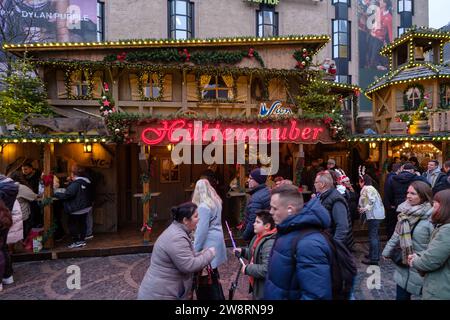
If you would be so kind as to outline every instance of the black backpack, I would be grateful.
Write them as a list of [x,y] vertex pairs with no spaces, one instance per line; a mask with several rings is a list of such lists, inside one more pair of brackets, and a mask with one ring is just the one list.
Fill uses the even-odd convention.
[[328,243],[332,253],[331,258],[332,288],[332,292],[333,300],[348,300],[350,297],[354,279],[357,273],[357,268],[355,259],[353,255],[344,244],[336,240],[326,231],[318,229],[305,229],[300,231],[300,234],[296,237],[292,243],[293,261],[295,266],[297,260],[296,251],[298,242],[307,235],[314,233],[321,233]]

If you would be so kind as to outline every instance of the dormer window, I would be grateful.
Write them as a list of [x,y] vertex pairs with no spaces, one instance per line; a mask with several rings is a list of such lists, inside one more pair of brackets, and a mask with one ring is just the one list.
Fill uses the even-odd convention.
[[414,52],[414,57],[415,61],[425,61],[424,50],[424,48],[419,46],[416,46]]
[[415,110],[418,108],[424,97],[424,91],[422,87],[420,86],[409,86],[404,93],[405,105],[405,110]]

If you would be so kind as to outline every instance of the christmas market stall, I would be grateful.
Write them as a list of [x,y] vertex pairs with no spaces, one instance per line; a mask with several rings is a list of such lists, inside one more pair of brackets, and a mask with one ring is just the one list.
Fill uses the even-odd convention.
[[[43,173],[67,173],[69,169],[64,165],[59,165],[58,157],[67,162],[80,162],[101,173],[103,185],[96,195],[100,200],[95,203],[95,231],[100,232],[114,232],[127,227],[142,232],[145,242],[154,239],[158,226],[163,228],[170,217],[170,207],[190,199],[196,181],[207,173],[215,177],[217,191],[224,200],[224,218],[237,224],[242,218],[245,196],[246,177],[252,166],[264,162],[258,159],[253,164],[248,154],[252,143],[247,139],[227,140],[221,148],[225,153],[228,145],[235,151],[245,155],[243,163],[238,163],[236,159],[212,162],[191,158],[191,163],[175,163],[172,151],[178,148],[180,140],[171,135],[178,129],[184,129],[192,136],[205,133],[208,128],[214,128],[224,136],[228,129],[247,132],[278,131],[280,143],[278,153],[268,155],[268,163],[278,158],[283,175],[302,187],[302,171],[305,164],[324,153],[328,157],[339,156],[344,167],[348,157],[345,142],[333,147],[353,131],[359,87],[333,82],[335,71],[317,61],[328,61],[320,51],[329,40],[329,36],[301,35],[264,38],[247,37],[175,40],[167,39],[148,39],[85,43],[40,43],[20,45],[5,44],[4,49],[21,57],[36,68],[46,87],[53,116],[29,119],[32,128],[43,127],[53,136],[40,140],[32,134],[24,138],[47,150],[50,157]],[[211,144],[212,140],[202,138],[199,145],[190,147],[194,153],[197,146],[204,152]],[[28,149],[21,139],[17,139],[16,148]],[[11,162],[13,157],[2,159],[2,169]],[[82,119],[90,119],[89,128],[81,129],[84,125]],[[52,135],[64,134],[71,136],[61,138],[62,143]],[[91,151],[87,154],[81,149],[89,147]],[[37,150],[33,158],[40,159]],[[220,147],[212,155],[218,156]],[[305,187],[305,194],[312,192]],[[96,134],[94,141],[89,135]]]

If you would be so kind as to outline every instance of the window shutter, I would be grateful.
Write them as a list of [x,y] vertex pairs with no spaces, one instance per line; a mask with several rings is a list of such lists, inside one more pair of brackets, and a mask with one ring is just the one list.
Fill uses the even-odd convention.
[[271,79],[269,83],[269,100],[280,100],[285,101],[286,99],[286,94],[284,86],[283,81],[278,79]]
[[131,91],[131,100],[137,101],[135,100],[141,100],[141,99],[138,88],[138,78],[136,74],[129,74],[129,80]]
[[172,95],[172,75],[170,74],[166,74],[164,77],[163,98],[162,96],[162,100],[165,101],[171,101],[173,100]]
[[56,72],[57,90],[57,98],[60,99],[67,99],[67,92],[65,84],[64,73],[64,71],[62,70],[57,70]]
[[194,74],[188,74],[186,75],[187,89],[187,100],[190,101],[198,101],[197,84],[197,82]]
[[237,95],[236,100],[239,102],[247,102],[247,77],[245,76],[240,76],[237,80]]

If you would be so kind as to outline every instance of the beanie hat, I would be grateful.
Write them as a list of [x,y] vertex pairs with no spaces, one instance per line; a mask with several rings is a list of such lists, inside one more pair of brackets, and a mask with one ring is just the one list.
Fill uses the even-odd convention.
[[264,174],[261,172],[261,168],[257,168],[253,170],[252,170],[250,174],[250,177],[254,180],[259,184],[265,184],[268,176]]
[[410,163],[406,163],[403,167],[404,170],[416,170],[415,166],[414,165]]

